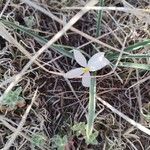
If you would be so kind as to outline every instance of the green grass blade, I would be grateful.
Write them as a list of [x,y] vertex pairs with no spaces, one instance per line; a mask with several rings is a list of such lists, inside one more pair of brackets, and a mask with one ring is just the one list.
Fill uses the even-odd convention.
[[[132,45],[131,45],[124,49],[125,52],[132,52],[141,48],[145,48],[143,47],[148,46],[150,45],[150,39],[147,39],[141,42],[136,43]],[[114,52],[116,53],[111,53],[107,54],[107,57],[110,61],[113,60],[117,59],[119,55],[118,52]],[[134,57],[133,55],[128,55],[129,59],[130,58],[133,56]],[[124,54],[123,57],[121,58],[124,58]],[[145,55],[147,55],[146,53]],[[145,58],[144,56],[143,58]]]
[[150,58],[150,54],[135,54],[131,55],[126,55],[122,57],[122,59],[131,58],[139,58],[137,59],[146,58]]
[[[134,54],[130,55],[123,55],[121,59],[135,58],[139,59],[144,58],[150,58],[150,54]],[[117,60],[119,58],[116,56],[111,57],[112,60]]]
[[[8,27],[11,27],[18,30],[23,32],[32,37],[38,42],[43,45],[47,43],[48,41],[48,40],[40,36],[36,33],[25,27],[20,25],[18,25],[10,21],[7,21],[3,19],[0,20],[0,21]],[[67,50],[65,48],[69,49],[73,49],[73,47],[66,46],[62,47],[64,46],[62,45],[53,44],[50,48],[51,48],[57,52],[58,52],[64,55],[65,56],[69,57],[70,58],[74,58],[72,53],[71,53]]]
[[129,45],[126,49],[125,47],[125,51],[129,52],[137,50],[141,48],[145,48],[143,47],[150,45],[150,39],[147,39],[141,42],[139,42],[130,46]]
[[141,69],[150,71],[150,65],[148,64],[141,64],[137,63],[125,62],[120,62],[118,66],[130,68]]

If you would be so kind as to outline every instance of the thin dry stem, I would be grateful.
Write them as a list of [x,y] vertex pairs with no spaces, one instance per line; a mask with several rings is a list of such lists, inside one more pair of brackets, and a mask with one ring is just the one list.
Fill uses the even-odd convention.
[[100,102],[108,108],[114,113],[118,115],[124,119],[132,125],[143,132],[148,135],[150,135],[150,130],[144,126],[139,123],[136,122],[127,116],[116,109],[108,103],[99,97],[96,97],[99,101]]
[[[120,49],[118,49],[107,44],[99,40],[98,39],[91,36],[73,27],[70,27],[70,31],[71,30],[88,39],[92,41],[93,42],[97,43],[107,48],[111,49],[115,51],[120,52]],[[40,11],[46,15],[50,17],[61,24],[64,25],[63,21],[54,15],[49,11],[48,11],[32,2],[28,0],[21,0],[24,2],[28,4],[36,9]],[[127,54],[128,54],[130,53],[124,52],[122,53]],[[87,8],[86,10],[88,10]]]

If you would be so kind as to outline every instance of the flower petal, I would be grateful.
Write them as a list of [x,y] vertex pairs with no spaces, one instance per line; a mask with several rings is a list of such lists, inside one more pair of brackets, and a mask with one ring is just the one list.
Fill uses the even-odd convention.
[[104,56],[104,53],[102,52],[100,52],[92,56],[88,62],[88,66],[90,69],[90,71],[96,71],[101,69],[110,63]]
[[76,50],[74,50],[74,55],[75,59],[79,65],[84,66],[82,67],[86,67],[87,66],[87,62],[85,57],[84,56],[80,51]]
[[83,86],[88,87],[90,87],[91,77],[89,72],[85,73],[84,73],[82,77],[82,82]]
[[78,77],[83,74],[83,68],[75,68],[77,69],[73,69],[69,71],[66,73],[65,73],[64,77],[67,78],[73,78]]

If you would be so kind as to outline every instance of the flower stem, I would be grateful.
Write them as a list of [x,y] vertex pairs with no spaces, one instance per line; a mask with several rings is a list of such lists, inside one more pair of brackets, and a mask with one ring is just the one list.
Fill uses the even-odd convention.
[[[94,125],[94,121],[96,116],[95,112],[96,108],[96,78],[92,78],[91,81],[89,92],[89,98],[88,111],[87,120],[87,124],[86,133],[87,139],[90,139],[90,137],[93,131]],[[101,9],[98,13],[97,21],[97,25],[96,36],[97,37],[99,36],[101,32],[100,32],[101,30],[100,29],[102,17],[102,12]],[[104,0],[99,0],[99,5],[102,6],[104,5]],[[96,72],[94,72],[93,75],[96,76]]]
[[89,91],[89,98],[88,111],[87,122],[87,126],[86,135],[89,140],[91,134],[92,134],[94,124],[95,114],[96,100],[96,78],[92,78],[91,81],[91,83]]

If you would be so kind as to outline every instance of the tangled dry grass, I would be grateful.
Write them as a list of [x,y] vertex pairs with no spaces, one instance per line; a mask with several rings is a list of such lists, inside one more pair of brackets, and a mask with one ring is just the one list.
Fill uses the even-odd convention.
[[[71,0],[35,0],[31,1],[27,0],[1,0],[0,3],[0,93],[0,148],[3,150],[18,150],[41,149],[43,150],[58,149],[55,136],[67,137],[67,142],[62,149],[69,150],[81,149],[86,150],[90,149],[97,150],[150,150],[150,137],[150,121],[149,117],[150,109],[150,72],[150,57],[149,42],[141,47],[135,46],[136,50],[128,51],[124,51],[130,46],[150,39],[150,15],[149,8],[150,4],[149,0],[106,0],[104,4],[107,8],[103,10],[99,35],[97,38],[97,20],[98,10],[94,10],[93,6],[98,6],[98,0],[85,1]],[[71,128],[76,122],[86,122],[87,109],[89,92],[88,89],[83,87],[79,78],[70,80],[64,78],[62,75],[69,70],[77,66],[72,57],[72,53],[68,52],[75,48],[83,51],[88,57],[99,51],[104,51],[111,62],[113,67],[107,67],[97,72],[97,92],[96,90],[97,99],[96,110],[97,116],[95,120],[94,129],[98,131],[97,140],[99,144],[87,144],[82,136],[77,137]],[[126,11],[121,11],[107,10],[111,7],[116,8],[126,8]],[[11,102],[11,106],[2,105],[3,100]],[[84,8],[89,1],[91,7],[80,10],[80,7]],[[22,88],[21,93],[17,93],[18,86]],[[116,60],[113,55],[118,54]],[[9,95],[10,91],[16,92]],[[52,146],[55,142],[55,148]],[[126,62],[131,61],[132,64]],[[129,58],[128,54],[131,54]]]

